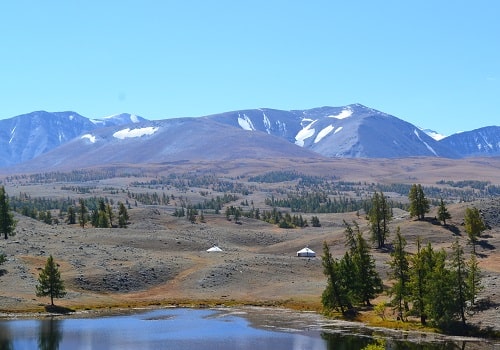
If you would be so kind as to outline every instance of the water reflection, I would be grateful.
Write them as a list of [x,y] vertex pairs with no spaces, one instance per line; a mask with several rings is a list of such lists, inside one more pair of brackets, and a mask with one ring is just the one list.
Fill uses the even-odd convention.
[[[471,343],[469,348],[466,341],[454,342],[450,341],[428,342],[404,340],[405,339],[383,339],[382,343],[384,344],[385,349],[396,350],[451,350],[478,349]],[[327,333],[325,332],[320,335],[326,342],[327,350],[359,350],[370,344],[375,344],[380,343],[376,340],[383,338],[378,338],[376,334],[367,335],[357,334],[356,335],[339,333]]]
[[53,318],[48,319],[40,321],[39,330],[38,345],[38,349],[43,350],[59,350],[59,345],[63,337],[61,329],[61,321]]
[[226,312],[213,310],[173,309],[163,309],[113,316],[105,316],[97,318],[51,318],[40,320],[0,320],[0,349],[40,349],[44,350],[87,349],[99,350],[118,349],[122,350],[141,349],[203,349],[210,348],[220,350],[267,350],[300,350],[358,350],[380,338],[385,340],[385,349],[396,350],[424,350],[495,349],[494,345],[485,343],[453,342],[447,338],[436,342],[421,335],[400,339],[401,333],[393,337],[375,331],[358,329],[287,327],[279,331],[279,324],[273,326],[262,323],[262,328],[254,328],[242,313]]
[[12,343],[11,339],[12,339],[8,325],[2,322],[0,322],[0,349],[10,350],[13,349]]

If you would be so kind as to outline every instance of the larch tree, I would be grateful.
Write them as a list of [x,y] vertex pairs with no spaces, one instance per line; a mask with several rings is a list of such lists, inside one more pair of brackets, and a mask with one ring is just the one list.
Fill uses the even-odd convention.
[[443,222],[443,225],[447,226],[446,225],[446,220],[451,219],[451,215],[448,211],[442,198],[441,197],[440,204],[438,210],[438,220]]
[[455,279],[453,274],[446,265],[446,252],[443,250],[433,252],[433,256],[430,256],[433,265],[430,270],[426,285],[425,301],[426,313],[435,325],[442,327],[449,326],[454,319],[456,314],[454,289]]
[[370,249],[368,243],[364,238],[358,224],[354,221],[354,228],[344,220],[346,243],[347,251],[340,263],[344,267],[342,276],[342,280],[346,281],[346,287],[349,291],[352,300],[358,303],[362,303],[368,306],[371,305],[370,300],[382,291],[382,281],[376,269],[375,261],[370,253]]
[[357,232],[356,237],[356,250],[353,255],[352,258],[357,271],[357,283],[355,292],[358,296],[359,300],[369,307],[371,304],[370,300],[376,297],[382,290],[383,286],[381,278],[376,270],[375,261],[370,252],[368,243],[363,237],[361,232]]
[[410,202],[409,212],[411,217],[416,216],[419,221],[425,218],[425,214],[429,212],[430,206],[428,199],[426,197],[421,185],[413,184],[410,189],[408,197]]
[[121,228],[126,228],[128,224],[129,218],[129,216],[126,208],[124,204],[120,202],[119,204],[118,221],[118,226]]
[[325,308],[331,310],[335,309],[341,311],[342,314],[345,314],[348,308],[348,293],[340,278],[339,263],[336,259],[333,258],[329,249],[328,245],[325,240],[323,247],[323,254],[322,259],[323,271],[327,278],[327,285],[322,294],[322,303]]
[[392,297],[392,303],[395,304],[395,308],[398,314],[399,319],[403,321],[405,320],[405,313],[409,311],[408,299],[410,294],[409,285],[410,276],[409,265],[409,254],[405,251],[406,245],[406,240],[401,234],[400,228],[398,225],[393,245],[394,249],[391,253],[391,260],[388,262],[391,269],[390,276],[394,281],[389,293]]
[[468,298],[470,294],[468,290],[468,275],[467,266],[465,261],[463,248],[457,240],[452,244],[451,263],[454,281],[453,286],[454,294],[453,292],[455,311],[458,315],[464,327],[466,324],[466,319],[465,314],[467,306]]
[[45,267],[41,271],[39,275],[38,281],[38,285],[36,287],[36,296],[38,297],[49,296],[51,300],[51,305],[54,305],[53,298],[60,298],[65,297],[66,293],[63,281],[62,281],[59,269],[51,254],[47,260]]
[[476,299],[478,294],[483,288],[480,281],[481,275],[481,271],[479,267],[477,258],[475,254],[471,254],[471,256],[467,264],[468,273],[467,280],[467,285],[469,294],[468,298],[472,304],[475,304]]
[[113,227],[114,214],[112,208],[112,207],[108,202],[106,205],[106,212],[109,219],[109,223],[110,227]]
[[73,206],[69,206],[71,207],[68,207],[68,216],[67,223],[71,225],[76,223],[76,214]]
[[79,203],[78,218],[79,224],[83,229],[88,221],[88,210],[85,204],[85,200],[81,198],[80,197]]
[[12,213],[11,214],[11,209],[9,203],[8,195],[6,193],[4,186],[0,186],[0,233],[3,233],[6,240],[10,236],[15,236],[15,228],[17,223]]
[[369,214],[369,219],[371,226],[371,230],[373,239],[377,244],[377,248],[382,248],[385,246],[385,242],[389,234],[389,230],[388,225],[392,217],[392,212],[389,206],[386,198],[382,192],[375,192],[372,198],[371,208]]
[[416,245],[417,247],[416,253],[410,256],[410,263],[411,265],[409,279],[410,300],[412,303],[412,309],[413,313],[420,317],[421,324],[426,325],[427,320],[425,299],[427,292],[427,283],[433,263],[433,251],[430,242],[426,248],[422,249],[421,244],[421,238],[417,237]]
[[474,255],[476,252],[476,246],[478,242],[478,239],[483,231],[486,230],[486,226],[484,222],[481,217],[479,210],[475,207],[471,208],[466,208],[464,220],[464,226],[465,230],[468,235],[469,241],[472,246]]

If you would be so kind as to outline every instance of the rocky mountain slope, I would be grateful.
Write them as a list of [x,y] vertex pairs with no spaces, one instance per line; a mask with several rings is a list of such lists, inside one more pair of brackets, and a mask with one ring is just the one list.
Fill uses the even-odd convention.
[[122,114],[97,120],[91,120],[71,111],[50,113],[43,111],[37,111],[31,113],[22,115],[8,119],[0,120],[0,167],[4,167],[24,162],[34,158],[68,142],[78,136],[94,129],[116,125],[120,125],[138,122],[146,119],[128,114]]
[[270,109],[258,109],[235,111],[195,118],[180,118],[151,121],[129,114],[122,114],[98,120],[91,120],[73,112],[51,113],[40,111],[0,121],[0,167],[19,165],[18,169],[52,169],[63,166],[88,166],[113,163],[126,163],[165,162],[192,159],[226,159],[272,157],[382,158],[435,157],[455,159],[469,157],[500,155],[500,127],[492,126],[454,135],[441,139],[430,137],[430,133],[394,116],[357,104],[341,107],[324,107],[305,110],[286,111]]
[[451,148],[442,144],[411,124],[395,117],[359,104],[342,107],[324,107],[306,110],[286,111],[263,109],[231,112],[210,116],[209,118],[251,131],[263,131],[269,134],[283,138],[304,148],[310,149],[324,156],[331,157],[378,158],[388,158],[418,156],[435,156],[449,158],[457,158],[461,157]]
[[273,137],[261,132],[252,133],[204,118],[181,118],[158,121],[151,121],[125,126],[118,126],[98,129],[80,136],[30,161],[15,166],[16,171],[32,171],[36,169],[51,170],[66,169],[123,163],[145,164],[152,163],[163,163],[185,161],[221,161],[240,158],[251,159],[278,158],[320,158],[322,156],[310,150],[299,147],[277,137]]
[[496,156],[500,155],[500,126],[489,126],[471,131],[455,134],[445,138],[440,142],[453,149],[459,154],[469,157],[478,156]]

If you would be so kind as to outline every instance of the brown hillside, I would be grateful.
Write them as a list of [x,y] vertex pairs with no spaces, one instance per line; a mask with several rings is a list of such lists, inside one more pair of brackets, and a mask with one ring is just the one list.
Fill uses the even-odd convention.
[[[221,193],[197,185],[181,189],[171,186],[135,186],[134,181],[147,181],[171,174],[212,174],[216,177],[249,186],[248,176],[274,171],[293,170],[306,174],[335,177],[339,180],[381,183],[420,183],[435,187],[437,181],[479,180],[499,185],[500,159],[467,160],[406,159],[402,160],[333,160],[325,162],[276,159],[273,163],[258,160],[216,163],[157,164],[141,169],[133,166],[121,167],[130,174],[141,170],[145,176],[116,177],[82,183],[61,182],[33,183],[27,177],[4,178],[3,183],[11,197],[24,193],[32,197],[57,198],[104,197],[125,203],[128,191],[138,193],[164,192],[174,197],[168,205],[148,205],[130,200],[130,226],[125,229],[100,229],[63,224],[51,225],[17,214],[16,236],[3,241],[1,248],[8,260],[2,267],[0,309],[5,313],[24,310],[39,310],[48,300],[35,297],[36,278],[48,255],[52,255],[60,267],[69,293],[64,299],[55,301],[60,305],[77,308],[195,302],[273,304],[288,303],[317,308],[326,282],[322,269],[320,256],[323,242],[328,242],[334,255],[340,257],[345,250],[343,221],[357,221],[368,236],[367,222],[362,213],[324,214],[301,213],[308,221],[316,214],[323,226],[317,228],[285,229],[254,219],[242,218],[240,224],[226,220],[223,209],[219,215],[207,211],[204,222],[189,223],[186,219],[172,216],[173,211],[180,206],[180,199],[194,204]],[[417,236],[439,248],[448,249],[457,238],[468,251],[467,237],[462,225],[465,209],[471,205],[480,208],[490,228],[485,232],[478,249],[485,288],[480,297],[491,302],[486,310],[470,316],[470,321],[498,328],[498,306],[500,302],[500,224],[499,219],[500,203],[499,199],[479,199],[473,202],[452,203],[447,206],[452,216],[447,227],[432,222],[437,208],[432,208],[427,220],[419,221],[410,218],[407,212],[395,208],[391,229],[394,233],[398,225],[408,242],[408,249],[412,251]],[[238,194],[239,198],[233,205],[238,206],[242,200],[253,201],[255,207],[266,209],[264,200],[274,191],[294,188],[294,181],[269,184],[255,184],[248,195]],[[382,278],[387,279],[387,253],[373,250]],[[297,258],[295,252],[307,245],[318,253],[318,258]],[[84,194],[65,188],[69,185],[90,187],[92,192]],[[220,253],[205,252],[215,243],[225,251]],[[57,218],[58,210],[53,210],[53,216]]]

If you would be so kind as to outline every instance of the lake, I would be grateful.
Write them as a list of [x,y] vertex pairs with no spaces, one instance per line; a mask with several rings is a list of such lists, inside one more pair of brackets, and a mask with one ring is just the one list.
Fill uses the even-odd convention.
[[[374,337],[385,337],[387,349],[484,349],[496,349],[492,344],[468,340],[455,341],[439,339],[426,342],[425,337],[411,340],[370,331],[360,331],[351,327],[323,326],[316,324],[309,319],[302,319],[298,323],[293,320],[294,313],[273,313],[273,319],[266,322],[267,315],[254,309],[250,315],[244,311],[237,312],[225,310],[211,309],[170,308],[170,309],[147,310],[118,315],[102,316],[95,318],[55,317],[32,320],[24,319],[0,320],[0,349],[98,349],[215,349],[219,350],[240,349],[278,350],[301,349],[321,350],[328,349],[357,350],[374,341]],[[258,326],[251,326],[255,321],[259,317]],[[283,322],[278,322],[281,317]]]

